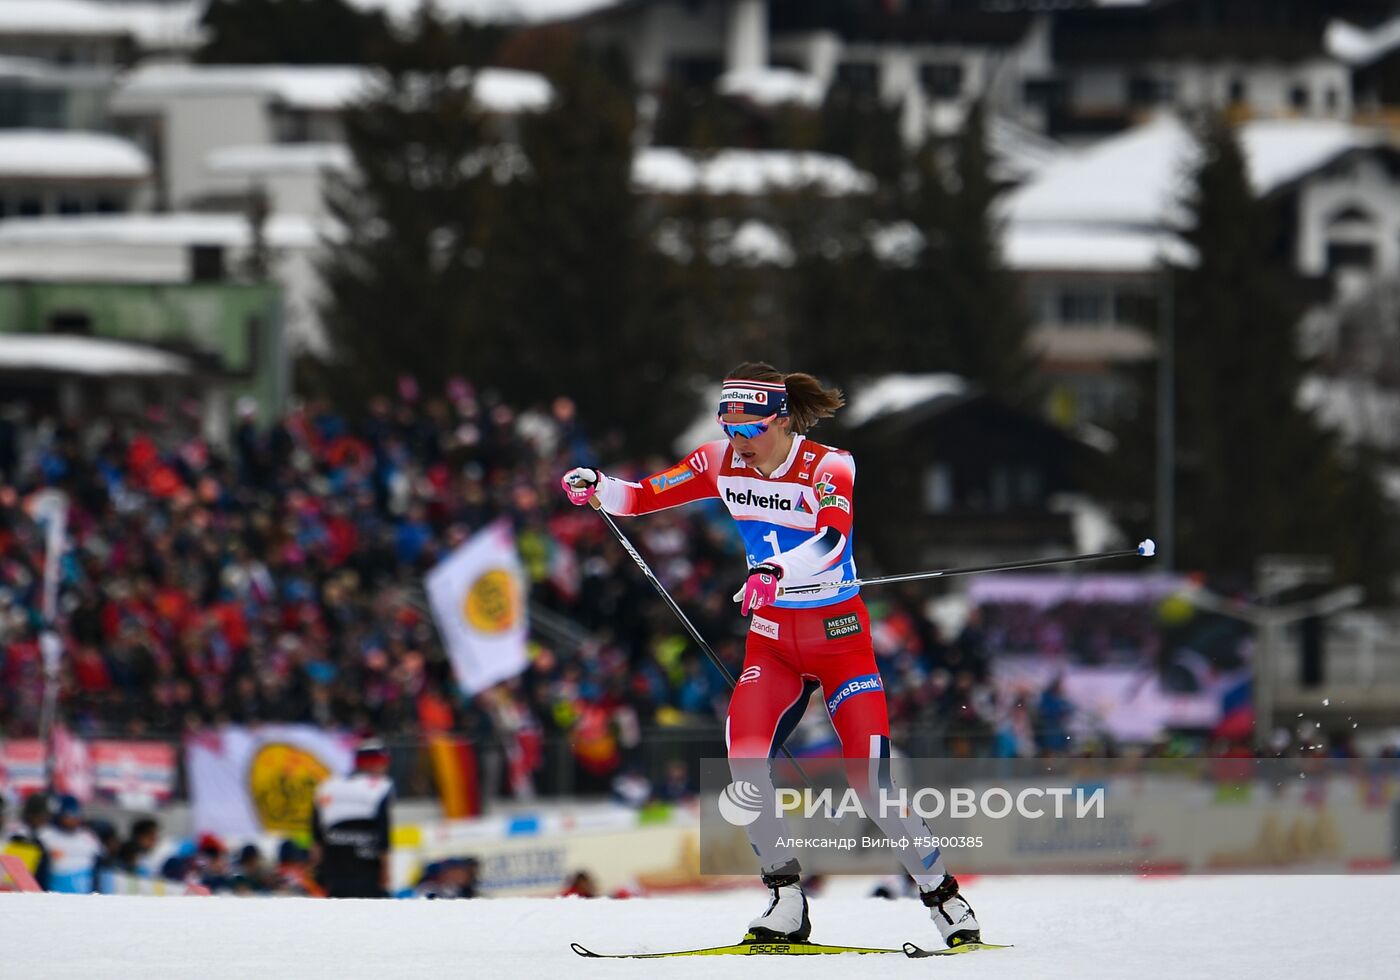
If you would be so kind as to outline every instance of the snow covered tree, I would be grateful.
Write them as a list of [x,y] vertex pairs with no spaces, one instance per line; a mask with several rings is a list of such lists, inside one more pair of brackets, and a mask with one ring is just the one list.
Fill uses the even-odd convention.
[[904,344],[911,369],[954,371],[1012,402],[1025,401],[1032,392],[1034,361],[1026,348],[1030,321],[1014,276],[1004,265],[1000,252],[1000,232],[994,206],[1000,190],[992,175],[982,109],[973,107],[952,146],[927,145],[916,158],[915,179],[906,212],[923,237],[923,247],[900,289],[906,315]]
[[[1186,201],[1186,239],[1198,257],[1194,265],[1174,270],[1175,515],[1177,565],[1210,573],[1249,576],[1258,557],[1272,553],[1329,555],[1334,559],[1339,580],[1367,583],[1374,598],[1386,591],[1395,556],[1385,529],[1389,508],[1376,484],[1373,462],[1363,453],[1345,452],[1338,439],[1297,403],[1307,365],[1298,348],[1298,326],[1305,310],[1305,297],[1278,226],[1275,203],[1257,198],[1250,186],[1242,148],[1230,124],[1212,118],[1201,125],[1199,155]],[[1130,498],[1150,500],[1156,446],[1155,383],[1144,376],[1139,414],[1121,430],[1115,467],[1118,487]]]
[[389,33],[382,12],[358,10],[345,0],[210,0],[201,20],[208,37],[197,53],[197,60],[207,64],[353,64],[369,62],[379,41]]
[[501,154],[475,101],[459,36],[425,7],[412,33],[386,49],[384,79],[373,94],[345,111],[345,136],[354,161],[353,172],[332,178],[326,194],[328,210],[336,225],[320,267],[325,295],[321,316],[334,352],[325,377],[326,387],[350,403],[387,390],[399,374],[414,374],[422,384],[436,388],[452,374],[470,374],[505,340],[483,334],[477,308],[484,249],[495,209],[492,171]]
[[537,44],[533,67],[547,75],[555,91],[550,107],[518,118],[522,167],[504,188],[499,229],[488,255],[491,331],[511,338],[511,353],[533,352],[527,398],[544,392],[571,392],[586,420],[629,418],[630,426],[660,434],[684,419],[690,407],[684,398],[658,399],[656,393],[676,377],[681,339],[671,325],[654,317],[661,272],[644,211],[630,184],[634,150],[635,98],[621,58],[581,46],[569,31],[556,31]]

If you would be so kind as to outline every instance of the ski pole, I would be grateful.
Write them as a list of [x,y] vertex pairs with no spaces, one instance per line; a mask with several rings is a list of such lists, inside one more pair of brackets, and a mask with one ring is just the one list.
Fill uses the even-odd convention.
[[1131,557],[1152,557],[1155,553],[1155,542],[1151,539],[1144,539],[1136,548],[1073,556],[1020,561],[891,575],[829,583],[811,584],[778,589],[778,595],[790,595],[860,586],[896,583],[1003,570],[1014,570],[1060,564]]
[[[736,686],[736,680],[672,597],[645,560],[632,544],[610,514],[597,503],[593,503],[594,508],[611,530],[618,541],[692,637],[712,664],[726,680],[732,692]],[[782,752],[792,764],[796,772],[810,789],[814,784],[789,750],[784,746]]]

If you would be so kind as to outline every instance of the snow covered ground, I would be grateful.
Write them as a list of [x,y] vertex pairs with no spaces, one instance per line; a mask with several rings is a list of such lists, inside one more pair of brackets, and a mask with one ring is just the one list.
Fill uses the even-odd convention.
[[[660,960],[582,960],[568,949],[573,940],[600,951],[677,948],[732,942],[764,902],[760,890],[633,900],[505,899],[462,902],[0,895],[0,975],[31,978],[281,978],[570,977],[783,977],[820,978],[944,976],[1049,980],[1191,978],[1394,977],[1400,960],[1400,932],[1394,925],[1400,902],[1400,876],[1254,877],[1172,879],[1072,878],[980,879],[967,888],[990,940],[1016,944],[1016,948],[944,959],[908,960],[900,956],[767,957],[761,964],[739,957]],[[934,929],[917,901],[866,899],[869,881],[834,880],[813,903],[814,938],[822,942],[897,946],[906,939],[933,946]]]

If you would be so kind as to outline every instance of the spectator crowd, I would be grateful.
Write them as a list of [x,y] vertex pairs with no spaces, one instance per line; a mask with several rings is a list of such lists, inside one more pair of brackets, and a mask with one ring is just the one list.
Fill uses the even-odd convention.
[[[205,438],[195,405],[149,409],[139,417],[33,421],[0,437],[0,737],[30,737],[38,731],[44,678],[40,641],[45,535],[32,507],[38,490],[60,488],[69,499],[69,546],[60,564],[61,710],[69,729],[82,736],[165,737],[224,723],[301,722],[408,738],[442,730],[505,740],[525,731],[567,736],[580,770],[606,791],[650,732],[661,726],[698,725],[717,732],[728,688],[590,510],[569,507],[558,490],[558,476],[573,464],[604,465],[612,475],[634,479],[672,464],[672,457],[630,455],[620,432],[586,433],[568,398],[519,410],[456,380],[438,395],[404,378],[394,396],[374,399],[360,418],[348,418],[313,400],[266,425],[258,423],[255,405],[242,400],[226,440]],[[965,740],[965,751],[1029,754],[1043,749],[1030,733],[1045,722],[1058,727],[1069,709],[1053,688],[1000,698],[990,682],[989,653],[1059,643],[1090,663],[1150,656],[1158,638],[1137,613],[1094,607],[1039,621],[1012,607],[973,616],[950,636],[927,616],[922,593],[891,588],[868,596],[896,742],[922,733]],[[536,625],[527,672],[473,699],[461,697],[426,607],[421,581],[432,566],[480,528],[502,517],[511,523],[529,578]],[[740,540],[717,501],[657,514],[629,526],[629,534],[732,674],[742,666],[745,624],[730,599],[744,562]]]
[[[573,735],[581,763],[609,773],[651,725],[714,720],[728,690],[591,513],[567,506],[558,491],[558,475],[572,464],[606,461],[610,473],[635,478],[673,462],[659,457],[618,465],[628,455],[615,432],[598,445],[585,434],[568,399],[518,412],[457,381],[441,396],[425,396],[406,378],[395,397],[375,399],[362,419],[349,419],[318,403],[305,404],[268,427],[255,422],[255,406],[245,402],[225,444],[205,439],[192,408],[72,424],[44,418],[0,451],[0,732],[16,737],[36,732],[43,679],[41,652],[44,534],[29,507],[37,490],[56,487],[68,495],[70,547],[61,563],[62,706],[69,726],[79,734],[162,737],[222,723],[303,722],[407,736],[447,729],[474,734],[530,727]],[[470,702],[461,699],[425,607],[421,583],[426,570],[482,526],[503,516],[512,523],[540,615],[555,612],[573,629],[533,643],[531,668],[520,678]],[[739,540],[716,503],[657,515],[634,526],[633,538],[732,672],[741,667],[744,624],[729,601],[743,558]],[[907,677],[944,676],[949,705],[986,677],[986,663],[973,643],[946,644],[911,600],[878,604],[884,655]]]

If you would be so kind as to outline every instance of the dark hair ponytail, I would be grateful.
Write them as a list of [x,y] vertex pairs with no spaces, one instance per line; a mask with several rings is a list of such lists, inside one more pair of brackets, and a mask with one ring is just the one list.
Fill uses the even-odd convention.
[[820,419],[832,417],[845,403],[844,395],[838,388],[825,388],[816,377],[805,373],[781,373],[766,362],[744,362],[726,373],[726,378],[772,382],[782,382],[786,388],[791,429],[794,434],[804,434],[814,427]]

